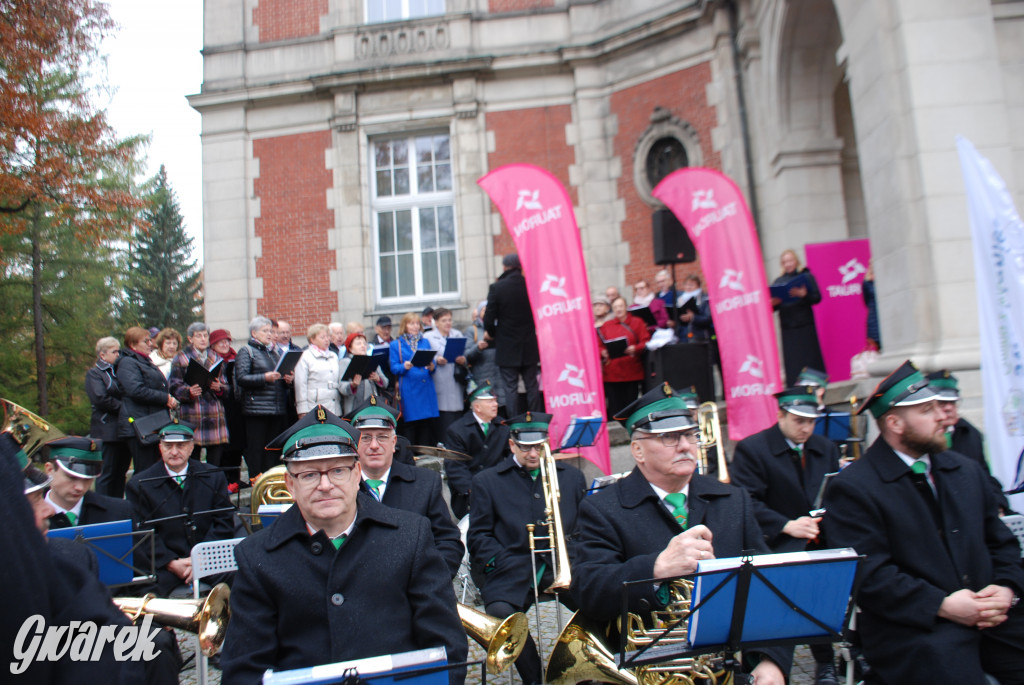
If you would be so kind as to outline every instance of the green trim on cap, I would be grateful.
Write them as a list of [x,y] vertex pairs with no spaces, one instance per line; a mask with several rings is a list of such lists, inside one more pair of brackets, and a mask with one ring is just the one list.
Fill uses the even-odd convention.
[[537,431],[547,433],[549,429],[550,423],[534,422],[524,422],[509,424],[509,428],[511,432],[524,431]]
[[920,385],[919,389],[923,389],[930,384],[919,370],[915,370],[913,373],[898,381],[890,388],[877,400],[871,405],[870,410],[875,419],[880,417],[896,405],[896,399],[901,395],[907,392],[910,387],[916,384]]
[[798,389],[790,389],[790,391],[784,391],[777,396],[778,402],[780,409],[785,404],[805,404],[812,405],[816,407],[818,404],[816,393],[812,390],[808,391],[812,386],[802,386]]
[[[355,414],[352,418],[353,423],[362,419],[371,417],[376,418],[382,418],[393,424],[395,421],[393,414],[383,407],[379,405],[371,405],[366,407]],[[332,432],[337,433],[337,429]]]
[[282,452],[285,454],[289,453],[299,440],[315,437],[326,436],[334,436],[340,438],[344,438],[343,442],[352,443],[352,438],[343,428],[330,424],[326,423],[324,424],[315,424],[298,431],[289,438],[285,443]]
[[627,431],[631,436],[638,423],[652,413],[675,409],[689,410],[688,406],[683,398],[674,396],[665,398],[644,406],[628,417],[626,424]]
[[27,454],[20,448],[15,455],[15,458],[17,461],[20,469],[23,471],[28,467],[29,463],[29,459]]
[[90,451],[67,447],[51,447],[50,452],[51,458],[56,459],[63,457],[75,458],[89,461],[93,461],[102,464],[102,452],[98,451]]
[[953,376],[944,376],[946,377],[934,378],[929,379],[929,385],[936,388],[945,389],[950,389],[958,392],[958,382]]
[[165,426],[158,431],[159,435],[163,435],[172,433],[179,434],[185,434],[194,437],[194,432],[192,428],[180,423],[172,423]]

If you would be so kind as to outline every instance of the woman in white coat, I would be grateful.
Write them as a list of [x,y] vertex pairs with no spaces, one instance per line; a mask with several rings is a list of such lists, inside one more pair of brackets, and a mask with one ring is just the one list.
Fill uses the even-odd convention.
[[338,416],[343,414],[339,390],[341,371],[337,354],[329,349],[330,337],[327,325],[318,323],[310,326],[307,332],[308,347],[303,353],[295,369],[294,384],[296,403],[296,411],[299,418],[319,404]]

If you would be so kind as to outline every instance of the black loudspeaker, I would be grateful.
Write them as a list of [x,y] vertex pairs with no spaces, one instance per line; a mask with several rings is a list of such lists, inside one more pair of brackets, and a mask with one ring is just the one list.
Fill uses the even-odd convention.
[[660,265],[691,262],[695,261],[697,257],[695,248],[686,231],[674,214],[669,209],[661,209],[654,212],[652,217],[654,259],[655,264]]
[[656,350],[647,352],[646,367],[647,376],[644,387],[646,391],[667,382],[677,390],[686,389],[693,385],[701,401],[714,400],[713,362],[709,343],[681,343],[666,345]]

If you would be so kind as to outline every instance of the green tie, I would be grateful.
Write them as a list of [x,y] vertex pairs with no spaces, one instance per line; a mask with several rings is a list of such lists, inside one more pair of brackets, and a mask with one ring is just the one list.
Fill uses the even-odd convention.
[[664,500],[674,507],[672,513],[683,529],[686,529],[688,516],[686,506],[686,495],[683,493],[670,493],[665,496]]
[[73,512],[67,511],[66,515],[72,527],[75,526],[78,518]]
[[366,483],[371,489],[374,495],[379,502],[381,500],[381,496],[379,488],[384,481],[375,479],[366,479]]
[[926,474],[928,469],[927,465],[924,461],[916,460],[911,466],[912,471],[916,474]]
[[185,480],[185,475],[175,475],[174,479],[179,487],[183,489],[183,484]]
[[486,437],[487,433],[488,433],[489,425],[485,423],[481,424],[481,428],[485,437]]
[[539,474],[540,470],[539,468],[535,468],[537,469],[532,469],[527,471],[533,480],[536,480]]
[[340,549],[341,546],[344,545],[347,540],[347,534],[343,534],[338,537],[331,540],[331,544],[332,543],[336,549]]
[[953,436],[952,432],[946,432],[945,435],[947,449],[951,449],[953,446]]

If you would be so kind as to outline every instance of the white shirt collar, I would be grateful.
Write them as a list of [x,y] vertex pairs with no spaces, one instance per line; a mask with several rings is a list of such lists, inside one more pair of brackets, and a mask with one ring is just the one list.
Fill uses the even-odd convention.
[[913,463],[916,461],[920,461],[926,464],[928,468],[926,473],[930,473],[931,470],[930,455],[924,454],[921,458],[916,460],[912,457],[906,454],[894,449],[895,454],[909,467],[912,468]]
[[[675,507],[670,506],[665,500],[666,495],[673,494],[651,483],[649,483],[652,488],[665,506],[669,508],[670,512]],[[677,491],[687,496],[687,500],[689,499],[688,494],[689,483],[687,483],[682,490]]]
[[76,519],[80,519],[81,510],[84,497],[80,498],[74,507],[70,510],[62,508],[52,497],[52,491],[48,491],[45,496],[46,501],[54,508],[56,514],[66,514],[70,512],[75,515]]
[[[389,483],[391,467],[389,467],[380,480],[383,481],[379,487],[379,494],[381,499],[382,499]],[[368,478],[367,474],[364,471],[362,474],[363,481],[365,482]]]
[[185,467],[179,472],[175,472],[170,469],[165,462],[164,465],[165,469],[170,476],[173,477],[183,476],[187,475],[188,469],[188,462],[186,461]]
[[[340,537],[350,535],[356,523],[358,516],[356,516],[345,530],[337,536],[328,539],[334,540]],[[313,536],[319,530],[311,526],[308,521],[304,521],[310,536]]]

